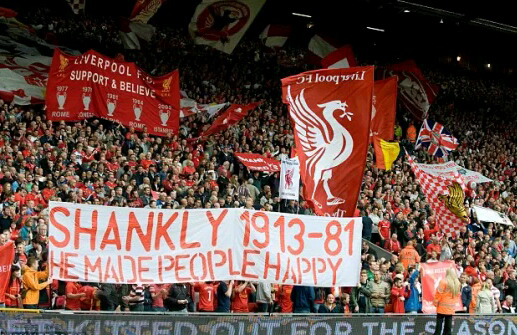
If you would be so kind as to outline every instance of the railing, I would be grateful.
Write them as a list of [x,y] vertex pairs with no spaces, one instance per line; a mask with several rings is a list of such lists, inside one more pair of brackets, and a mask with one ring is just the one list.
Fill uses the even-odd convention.
[[[186,335],[221,335],[225,334],[242,335],[327,335],[335,334],[344,335],[390,335],[433,334],[435,329],[435,316],[418,314],[351,314],[347,315],[325,314],[216,314],[194,313],[185,314],[165,313],[134,313],[49,311],[39,311],[31,312],[20,310],[0,310],[0,334],[5,335],[31,334],[38,335],[48,334],[63,335],[158,335],[163,334]],[[453,319],[453,334],[517,335],[517,317],[510,314],[484,315],[475,315],[457,314]]]

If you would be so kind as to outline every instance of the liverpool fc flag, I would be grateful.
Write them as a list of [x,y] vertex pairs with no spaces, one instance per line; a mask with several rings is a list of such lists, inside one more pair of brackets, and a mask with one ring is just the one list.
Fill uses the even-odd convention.
[[189,25],[189,31],[196,44],[208,45],[226,53],[231,54],[249,27],[264,4],[266,0],[234,0],[230,1],[224,0],[203,0],[197,7]]
[[348,217],[353,215],[359,193],[366,161],[369,139],[373,90],[373,66],[342,69],[330,69],[311,71],[282,79],[283,102],[288,105],[295,136],[296,149],[300,162],[300,172],[304,187],[304,198],[312,205],[317,215]]

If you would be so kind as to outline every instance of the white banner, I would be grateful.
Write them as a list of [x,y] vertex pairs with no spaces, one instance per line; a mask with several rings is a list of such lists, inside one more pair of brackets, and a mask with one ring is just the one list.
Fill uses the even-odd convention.
[[280,197],[281,199],[294,200],[299,201],[299,196],[300,166],[299,161],[297,156],[293,158],[283,159],[281,163],[281,169],[279,191]]
[[513,226],[513,225],[512,221],[508,218],[508,216],[492,209],[474,205],[473,204],[472,208],[475,212],[479,220],[485,222],[493,222]]
[[210,46],[226,53],[231,54],[244,34],[247,30],[264,4],[266,0],[235,0],[231,1],[221,0],[203,0],[197,7],[189,25],[189,31],[196,44],[202,44]]
[[481,183],[490,182],[494,181],[479,173],[462,167],[452,161],[448,162],[439,164],[425,164],[417,163],[416,165],[423,171],[431,175],[436,176],[441,176],[447,178],[453,178],[456,172],[463,176],[462,177],[465,183],[471,182]]
[[333,218],[233,209],[161,210],[85,205],[56,202],[50,202],[49,223],[49,270],[53,279],[68,281],[118,283],[141,283],[145,284],[232,280],[266,281],[272,283],[328,287],[341,286],[356,286],[361,265],[361,218]]

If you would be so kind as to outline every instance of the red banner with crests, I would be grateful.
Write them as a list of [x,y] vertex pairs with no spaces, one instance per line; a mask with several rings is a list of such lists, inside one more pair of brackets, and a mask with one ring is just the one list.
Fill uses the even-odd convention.
[[52,121],[78,121],[93,117],[105,118],[153,135],[164,136],[177,134],[179,129],[180,94],[179,89],[179,74],[177,70],[160,77],[151,77],[131,62],[120,62],[91,50],[79,56],[68,55],[56,48],[49,73],[46,96],[47,118]]
[[279,172],[281,168],[279,161],[269,158],[263,156],[258,154],[237,153],[233,154],[238,158],[241,163],[247,167],[250,171],[275,172]]

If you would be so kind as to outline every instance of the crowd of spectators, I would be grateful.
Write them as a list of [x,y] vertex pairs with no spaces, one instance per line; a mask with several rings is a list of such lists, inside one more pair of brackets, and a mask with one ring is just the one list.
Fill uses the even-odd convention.
[[[390,172],[375,169],[372,148],[369,154],[358,205],[365,227],[362,237],[392,253],[391,257],[380,257],[367,241],[363,243],[360,283],[355,287],[318,288],[246,282],[215,282],[163,285],[121,285],[47,281],[48,202],[52,200],[99,205],[176,209],[238,207],[311,215],[312,211],[305,201],[283,201],[278,198],[279,174],[251,173],[235,159],[232,152],[252,152],[279,159],[289,155],[294,139],[287,112],[281,101],[280,78],[309,69],[303,61],[303,50],[289,47],[277,53],[266,52],[257,41],[243,41],[231,56],[206,47],[194,45],[185,32],[161,28],[154,39],[141,51],[123,52],[114,22],[100,19],[69,20],[35,12],[24,17],[37,25],[40,33],[72,48],[119,52],[156,76],[179,66],[182,90],[199,103],[247,103],[261,100],[262,104],[240,123],[202,143],[193,144],[188,138],[195,137],[211,123],[208,116],[202,113],[182,119],[179,135],[167,138],[153,137],[100,119],[68,124],[47,122],[41,106],[18,106],[0,101],[0,245],[14,240],[16,255],[7,292],[0,300],[6,307],[84,310],[177,311],[336,313],[419,313],[422,308],[420,266],[422,262],[454,261],[462,282],[462,300],[466,313],[515,312],[517,288],[515,260],[517,253],[517,229],[511,226],[480,222],[470,208],[474,204],[492,208],[509,216],[513,223],[517,222],[516,195],[517,191],[515,99],[517,89],[496,81],[485,81],[436,69],[425,71],[428,78],[443,87],[431,112],[461,143],[449,158],[460,165],[483,174],[494,181],[477,185],[465,198],[471,221],[454,239],[444,236],[409,167],[401,157]],[[413,151],[405,132],[413,121],[400,110],[395,135],[419,162],[434,162],[434,158],[423,151]]]

